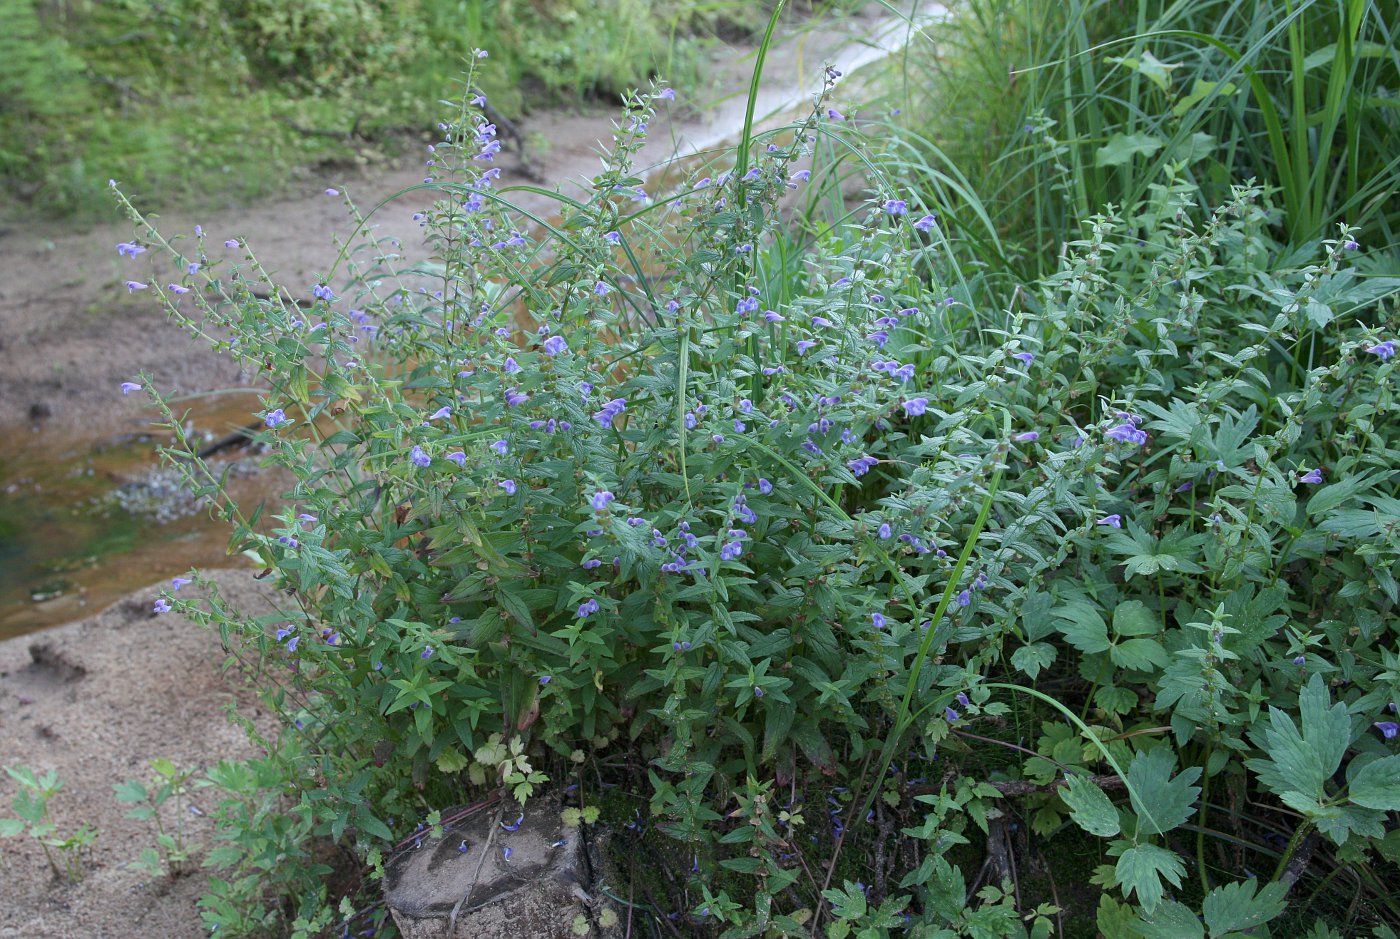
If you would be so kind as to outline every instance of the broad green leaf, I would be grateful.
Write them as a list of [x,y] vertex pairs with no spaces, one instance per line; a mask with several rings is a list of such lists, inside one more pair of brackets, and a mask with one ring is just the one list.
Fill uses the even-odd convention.
[[1144,50],[1140,56],[1111,57],[1107,60],[1137,72],[1147,78],[1165,94],[1170,93],[1172,82],[1171,72],[1181,67],[1181,63],[1167,63],[1156,58],[1150,51]]
[[1143,602],[1136,600],[1129,600],[1119,604],[1113,615],[1113,631],[1118,636],[1152,636],[1161,631],[1162,622],[1160,617],[1147,608]]
[[1041,670],[1051,665],[1057,656],[1057,650],[1048,643],[1036,642],[1021,647],[1012,654],[1011,661],[1014,667],[1033,679],[1037,677]]
[[1344,703],[1330,704],[1330,697],[1321,675],[1315,673],[1300,693],[1301,730],[1286,713],[1270,706],[1267,726],[1251,736],[1257,746],[1267,754],[1268,759],[1252,759],[1245,762],[1246,767],[1257,774],[1261,782],[1278,796],[1293,790],[1319,802],[1325,796],[1323,785],[1337,770],[1351,739],[1348,711]]
[[1196,104],[1204,99],[1219,87],[1219,97],[1227,97],[1237,93],[1238,87],[1230,82],[1221,83],[1205,81],[1197,78],[1193,83],[1192,88],[1189,92],[1181,97],[1173,107],[1173,114],[1178,117],[1182,116]]
[[1351,802],[1363,807],[1385,811],[1400,811],[1400,756],[1388,756],[1369,763],[1360,770],[1350,784],[1348,794]]
[[1163,878],[1174,886],[1180,886],[1185,869],[1183,862],[1175,853],[1152,844],[1142,844],[1131,846],[1126,841],[1118,841],[1110,849],[1110,855],[1122,851],[1115,866],[1115,878],[1126,894],[1135,894],[1144,911],[1151,915],[1164,895]]
[[1193,784],[1201,774],[1201,767],[1189,767],[1176,777],[1171,775],[1176,766],[1176,758],[1168,746],[1159,746],[1151,750],[1137,754],[1128,768],[1127,780],[1134,810],[1139,817],[1141,832],[1160,834],[1175,829],[1193,815],[1193,805],[1201,790]]
[[1147,638],[1134,638],[1115,644],[1110,650],[1110,657],[1115,664],[1123,668],[1150,672],[1154,668],[1165,668],[1170,661],[1165,651],[1156,640]]
[[1160,904],[1148,915],[1144,915],[1135,925],[1136,932],[1144,939],[1203,939],[1205,932],[1200,920],[1190,908],[1176,901],[1169,900]]
[[146,787],[137,780],[127,780],[114,786],[116,800],[121,802],[138,803],[145,802],[148,797]]
[[1102,789],[1085,776],[1067,776],[1067,785],[1060,790],[1059,795],[1070,809],[1070,816],[1079,826],[1089,833],[1098,837],[1110,837],[1119,833],[1121,829],[1117,810]]
[[7,838],[16,836],[20,834],[24,831],[25,825],[23,820],[15,818],[0,818],[0,838]]
[[1269,921],[1281,914],[1285,908],[1286,887],[1279,883],[1267,883],[1256,894],[1257,881],[1247,880],[1223,885],[1214,889],[1204,898],[1202,910],[1211,937],[1220,937],[1227,933],[1251,929]]
[[1085,601],[1072,601],[1054,610],[1060,631],[1071,645],[1083,652],[1090,653],[1107,651],[1110,646],[1107,626],[1097,609]]
[[1096,167],[1119,166],[1129,163],[1134,156],[1141,155],[1150,157],[1162,148],[1163,142],[1161,138],[1143,133],[1129,135],[1116,134],[1102,147],[1096,153]]

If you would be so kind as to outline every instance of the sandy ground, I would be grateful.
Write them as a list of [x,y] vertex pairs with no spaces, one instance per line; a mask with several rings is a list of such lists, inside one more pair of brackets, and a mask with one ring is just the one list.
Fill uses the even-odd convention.
[[[195,904],[205,887],[206,876],[197,872],[172,882],[128,869],[144,848],[156,844],[152,823],[124,818],[128,806],[116,801],[112,787],[132,777],[150,782],[149,758],[164,757],[185,768],[253,755],[241,730],[229,723],[222,709],[237,700],[252,717],[258,704],[236,672],[224,673],[218,637],[175,614],[154,615],[152,605],[157,589],[138,592],[91,618],[34,635],[0,642],[0,766],[26,765],[40,773],[54,769],[65,786],[49,805],[64,834],[87,822],[100,831],[82,881],[76,884],[52,877],[41,849],[24,836],[0,842],[0,938],[45,939],[52,937],[192,937],[204,935]],[[229,600],[254,612],[269,605],[269,587],[244,571],[223,571],[212,574]],[[184,820],[193,839],[209,844],[212,828],[206,819],[191,813]],[[7,776],[0,784],[0,817],[14,817],[9,803],[18,787]],[[195,798],[196,806],[213,799],[207,792]]]
[[[128,820],[111,787],[128,778],[146,775],[146,760],[160,755],[189,767],[249,754],[248,746],[220,709],[249,693],[216,667],[223,657],[215,637],[175,616],[152,616],[150,587],[85,621],[0,643],[0,764],[56,769],[67,785],[52,806],[63,827],[86,822],[102,830],[85,880],[73,886],[50,878],[41,853],[17,839],[0,843],[0,937],[190,937],[203,935],[194,905],[206,882],[199,872],[167,885],[125,868],[154,839],[147,823]],[[131,239],[131,226],[115,224],[77,232],[29,227],[0,234],[0,439],[40,448],[61,441],[100,441],[143,428],[149,417],[135,396],[123,399],[118,386],[144,369],[168,393],[184,394],[245,385],[248,379],[229,358],[216,355],[169,324],[148,296],[128,296],[120,284],[143,265],[118,256],[114,245]],[[416,160],[347,179],[329,175],[286,199],[216,214],[172,214],[156,223],[164,233],[188,232],[201,223],[215,245],[230,237],[245,240],[284,283],[310,285],[336,254],[333,237],[352,228],[340,199],[323,195],[325,186],[343,187],[364,207],[422,179],[422,165]],[[771,52],[759,114],[786,114],[820,84],[822,65],[831,61],[849,72],[903,44],[900,26],[872,43],[877,16],[844,19],[822,34],[793,37]],[[719,145],[741,125],[750,63],[739,49],[719,55],[713,92],[701,108],[682,99],[656,123],[642,165]],[[549,150],[533,156],[532,169],[548,180],[588,179],[599,170],[598,140],[608,139],[614,110],[534,115],[522,128],[549,138]],[[379,234],[416,235],[410,215],[426,202],[424,196],[397,203],[384,214]],[[240,570],[215,575],[234,599],[254,603],[269,589]],[[524,181],[515,155],[503,158],[504,182]],[[0,816],[8,815],[15,784],[0,780]],[[207,821],[190,818],[195,837],[208,841]]]

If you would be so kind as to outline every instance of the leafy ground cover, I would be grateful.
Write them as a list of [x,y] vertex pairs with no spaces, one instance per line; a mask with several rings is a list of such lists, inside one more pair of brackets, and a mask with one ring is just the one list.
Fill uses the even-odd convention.
[[609,0],[601,4],[468,0],[345,3],[308,0],[230,4],[198,0],[171,3],[3,0],[0,9],[0,141],[0,192],[12,206],[5,214],[97,218],[111,213],[105,181],[117,177],[147,206],[214,205],[277,193],[296,172],[313,165],[370,165],[423,140],[475,47],[491,48],[495,67],[483,81],[499,114],[520,118],[528,107],[616,96],[659,70],[694,84],[697,51],[710,37],[746,35],[745,19],[735,4]]
[[[195,234],[162,233],[136,212],[131,291],[157,293],[172,318],[269,375],[261,438],[298,482],[272,531],[226,497],[147,377],[131,383],[165,413],[175,460],[291,598],[275,615],[247,618],[220,601],[187,601],[176,585],[156,604],[208,622],[267,685],[285,726],[263,758],[206,774],[226,795],[206,920],[223,934],[370,927],[383,910],[341,901],[324,845],[342,845],[372,881],[390,845],[493,790],[529,802],[546,787],[571,787],[576,822],[613,824],[634,861],[609,888],[652,934],[1193,937],[1394,935],[1400,764],[1395,386],[1400,258],[1390,237],[1385,166],[1350,190],[1347,171],[1391,134],[1389,52],[1348,57],[1344,40],[1297,73],[1239,69],[1238,115],[1219,116],[1234,57],[1211,79],[1220,134],[1184,152],[1200,124],[1137,125],[1168,106],[1186,63],[1148,43],[1187,35],[1140,27],[1108,74],[1137,88],[1066,97],[1105,118],[1092,135],[1064,134],[1071,117],[1037,101],[988,171],[953,157],[970,139],[883,132],[820,101],[807,119],[769,135],[743,130],[736,148],[674,189],[648,188],[630,164],[669,88],[631,95],[589,199],[558,198],[558,219],[519,214],[490,169],[497,134],[468,91],[435,145],[437,205],[421,217],[434,259],[408,266],[394,244],[361,239],[313,286],[274,284],[249,246],[232,266]],[[1259,35],[1259,60],[1327,34],[1299,17],[1331,15],[1369,37],[1381,6],[1301,4],[1260,27],[1245,8],[1186,3],[1136,9],[1142,27],[1193,14],[1216,35]],[[1269,136],[1266,99],[1300,134],[1322,189],[1281,177],[1282,153],[1236,140],[1255,117]],[[1338,89],[1332,138],[1291,78]],[[1083,7],[1069,34],[1110,28],[1117,7]],[[1368,84],[1334,82],[1329,70],[1364,60],[1380,68]],[[1092,62],[1088,45],[1038,64],[1045,71]]]

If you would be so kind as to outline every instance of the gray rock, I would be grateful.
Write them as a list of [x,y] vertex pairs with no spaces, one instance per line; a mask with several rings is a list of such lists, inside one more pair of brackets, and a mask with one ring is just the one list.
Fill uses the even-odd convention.
[[616,909],[594,889],[595,875],[583,829],[563,825],[558,801],[548,799],[533,800],[515,828],[519,809],[510,803],[503,811],[492,805],[444,825],[442,839],[431,839],[426,832],[418,843],[391,858],[386,866],[385,889],[386,904],[405,939],[580,939],[574,928],[579,916],[590,928],[582,935],[602,939],[614,931],[600,927],[599,921],[617,923]]

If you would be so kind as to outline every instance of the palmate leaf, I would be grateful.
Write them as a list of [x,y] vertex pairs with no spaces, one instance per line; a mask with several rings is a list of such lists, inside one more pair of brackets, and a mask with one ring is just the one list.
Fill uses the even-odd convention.
[[1129,841],[1121,840],[1111,845],[1108,854],[1119,856],[1113,872],[1116,882],[1126,894],[1136,894],[1138,901],[1146,913],[1151,914],[1164,896],[1163,878],[1174,886],[1180,886],[1185,867],[1180,857],[1171,851],[1155,845],[1147,844],[1132,845]]
[[1121,829],[1117,810],[1102,789],[1087,777],[1069,776],[1065,787],[1058,793],[1070,810],[1071,819],[1087,832],[1098,837],[1110,837],[1119,833]]
[[1317,802],[1324,798],[1324,784],[1337,770],[1351,740],[1348,710],[1344,703],[1330,704],[1330,697],[1321,675],[1315,673],[1300,693],[1301,730],[1285,712],[1270,706],[1268,724],[1259,732],[1251,734],[1254,743],[1267,755],[1267,759],[1252,759],[1245,762],[1246,767],[1258,775],[1260,782],[1277,795],[1295,792]]
[[1193,785],[1201,773],[1201,767],[1189,767],[1174,778],[1171,774],[1176,766],[1175,756],[1168,746],[1160,746],[1135,756],[1127,771],[1127,780],[1134,810],[1139,818],[1140,832],[1160,834],[1173,830],[1190,818],[1200,787]]
[[1348,794],[1351,802],[1362,807],[1385,811],[1400,811],[1400,756],[1389,756],[1368,763],[1358,772],[1349,785]]
[[1258,889],[1257,881],[1248,880],[1223,885],[1214,889],[1204,898],[1202,910],[1210,936],[1214,937],[1254,928],[1279,916],[1285,908],[1286,887],[1280,883],[1269,883]]

